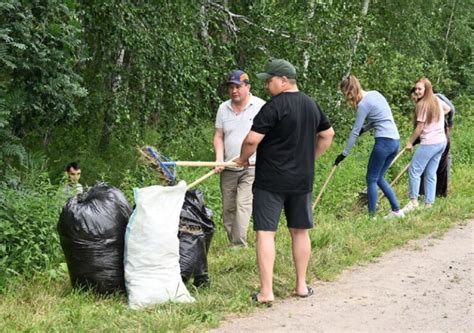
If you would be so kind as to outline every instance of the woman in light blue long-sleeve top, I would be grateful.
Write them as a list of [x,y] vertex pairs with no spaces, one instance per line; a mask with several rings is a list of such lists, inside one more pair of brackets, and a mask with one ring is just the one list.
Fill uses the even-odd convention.
[[370,215],[375,215],[377,202],[377,185],[381,189],[390,202],[391,207],[391,211],[387,217],[402,217],[404,213],[400,211],[400,206],[396,196],[389,183],[385,180],[384,175],[397,153],[400,145],[400,138],[390,107],[383,95],[376,91],[367,91],[363,90],[357,78],[352,74],[342,80],[340,87],[347,100],[356,108],[356,118],[346,145],[343,151],[336,159],[334,163],[337,166],[344,158],[348,156],[359,135],[368,130],[374,129],[375,142],[369,159],[366,179],[367,183],[368,201],[368,210]]

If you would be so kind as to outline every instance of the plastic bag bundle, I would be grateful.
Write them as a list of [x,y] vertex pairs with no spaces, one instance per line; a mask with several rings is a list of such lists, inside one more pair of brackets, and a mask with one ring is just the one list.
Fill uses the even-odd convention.
[[181,275],[184,282],[187,282],[192,276],[194,286],[210,286],[210,281],[208,271],[207,255],[209,250],[211,240],[216,226],[212,220],[212,211],[205,206],[203,194],[197,190],[192,190],[187,192],[185,198],[180,217],[179,233],[180,247],[180,261]]
[[142,308],[151,305],[170,301],[184,303],[193,302],[194,298],[189,293],[180,276],[178,228],[180,211],[182,207],[186,190],[186,183],[182,181],[175,186],[153,186],[134,190],[136,207],[128,224],[125,239],[125,280],[129,306],[134,309]]
[[91,288],[100,293],[111,293],[117,291],[124,291],[124,269],[123,265],[124,237],[127,223],[131,213],[130,205],[122,192],[101,182],[82,194],[69,199],[62,210],[57,227],[62,248],[65,255],[71,281],[73,287]]

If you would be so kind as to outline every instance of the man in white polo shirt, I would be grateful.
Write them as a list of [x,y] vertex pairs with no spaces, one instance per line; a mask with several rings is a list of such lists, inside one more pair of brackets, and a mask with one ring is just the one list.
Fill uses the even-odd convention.
[[[215,124],[214,147],[217,162],[228,161],[240,155],[240,148],[253,123],[253,119],[266,102],[251,94],[249,77],[243,70],[233,70],[227,78],[227,85],[230,98],[219,106]],[[247,231],[252,209],[252,185],[254,180],[255,168],[246,169],[240,168],[226,168],[218,167],[214,170],[220,174],[220,179],[223,207],[223,223],[232,248],[247,247]],[[250,162],[255,162],[255,154],[250,158]]]

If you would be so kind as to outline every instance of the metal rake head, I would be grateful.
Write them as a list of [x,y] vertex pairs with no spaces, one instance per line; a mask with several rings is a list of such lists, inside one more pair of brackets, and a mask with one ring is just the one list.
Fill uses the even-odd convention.
[[148,146],[145,146],[137,148],[143,161],[150,166],[156,170],[159,174],[161,179],[165,181],[169,185],[174,185],[177,183],[176,170],[176,166],[173,161],[158,152],[154,147]]

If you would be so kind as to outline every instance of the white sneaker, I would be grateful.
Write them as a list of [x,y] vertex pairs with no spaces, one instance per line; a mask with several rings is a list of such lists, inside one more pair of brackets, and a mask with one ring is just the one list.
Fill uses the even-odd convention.
[[403,211],[401,210],[397,211],[390,211],[385,217],[384,215],[384,219],[402,218],[406,216],[405,215]]
[[417,203],[416,205],[411,202],[413,201],[410,201],[405,207],[400,210],[404,213],[410,212],[408,211],[414,210],[419,208],[419,206]]

